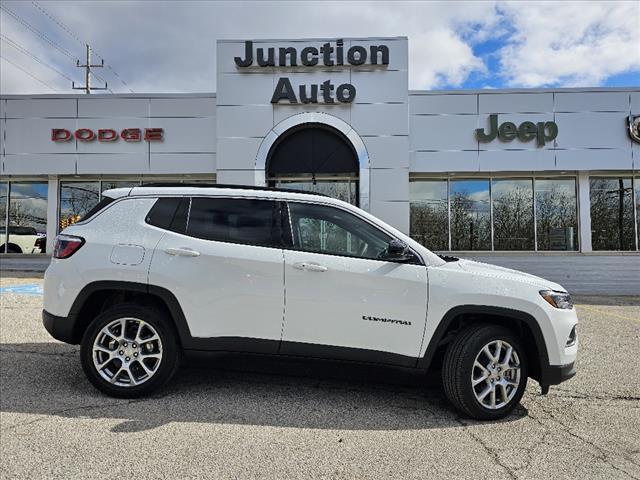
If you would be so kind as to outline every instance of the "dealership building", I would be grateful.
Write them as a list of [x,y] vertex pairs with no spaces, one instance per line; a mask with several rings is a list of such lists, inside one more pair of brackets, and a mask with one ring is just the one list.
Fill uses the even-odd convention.
[[418,240],[432,250],[517,268],[557,280],[576,292],[640,294],[640,148],[638,126],[640,87],[619,88],[417,91],[408,89],[408,39],[380,38],[268,40],[221,40],[217,42],[216,93],[180,94],[8,95],[0,96],[0,243],[3,252],[30,254],[51,251],[53,237],[97,203],[106,189],[152,182],[212,183],[288,187],[322,192],[356,204]]

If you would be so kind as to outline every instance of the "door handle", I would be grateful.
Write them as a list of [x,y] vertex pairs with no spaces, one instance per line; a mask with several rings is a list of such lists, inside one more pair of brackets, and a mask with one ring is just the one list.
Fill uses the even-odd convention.
[[316,263],[306,262],[298,262],[293,264],[293,267],[297,269],[316,272],[325,272],[329,269],[328,268],[322,265]]
[[165,252],[170,255],[179,256],[192,257],[196,257],[200,255],[200,252],[194,250],[186,247],[176,248],[171,247],[165,249]]

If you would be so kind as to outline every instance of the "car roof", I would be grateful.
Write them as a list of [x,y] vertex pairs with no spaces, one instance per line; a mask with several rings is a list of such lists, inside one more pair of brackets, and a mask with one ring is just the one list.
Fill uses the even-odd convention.
[[242,190],[265,191],[274,191],[298,193],[309,195],[328,196],[324,194],[297,189],[281,188],[261,186],[229,184],[218,184],[196,183],[150,183],[139,186],[141,188],[172,187],[181,187],[210,188],[237,189]]
[[127,196],[155,196],[160,195],[165,196],[169,195],[188,196],[228,196],[275,199],[284,200],[296,200],[317,201],[323,203],[342,203],[341,201],[323,194],[292,189],[239,185],[205,184],[195,184],[181,183],[169,184],[164,183],[160,184],[148,184],[132,187],[111,189],[106,191],[102,194],[115,199]]

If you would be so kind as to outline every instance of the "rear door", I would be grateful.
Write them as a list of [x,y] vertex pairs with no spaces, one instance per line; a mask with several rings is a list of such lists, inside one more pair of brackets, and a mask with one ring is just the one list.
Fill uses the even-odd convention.
[[[277,352],[283,323],[284,290],[283,253],[280,236],[280,206],[278,202],[262,199],[242,198],[194,197],[183,199],[170,228],[156,247],[149,275],[149,283],[169,289],[178,299],[193,337],[217,339],[208,346],[225,350],[253,350]],[[244,340],[257,340],[253,344]],[[258,345],[264,339],[263,346]]]
[[286,308],[281,353],[300,354],[337,358],[380,361],[385,363],[412,364],[418,356],[426,319],[427,299],[427,271],[418,258],[411,262],[401,263],[384,260],[384,252],[392,237],[375,226],[348,211],[329,206],[306,203],[289,202],[292,247],[284,252],[285,264]]

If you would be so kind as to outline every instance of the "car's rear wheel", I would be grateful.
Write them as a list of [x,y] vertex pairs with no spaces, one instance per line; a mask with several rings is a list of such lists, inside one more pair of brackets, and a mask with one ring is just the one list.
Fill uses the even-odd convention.
[[476,325],[461,331],[446,351],[442,371],[445,394],[456,408],[467,416],[481,420],[489,420],[502,418],[510,413],[519,403],[526,388],[527,380],[527,359],[520,340],[512,331],[497,325]]
[[83,337],[81,345],[81,362],[86,375],[93,385],[106,394],[117,397],[132,398],[146,395],[158,389],[170,380],[179,365],[180,352],[174,331],[167,315],[158,309],[131,304],[126,304],[112,308],[101,314],[89,325]]

